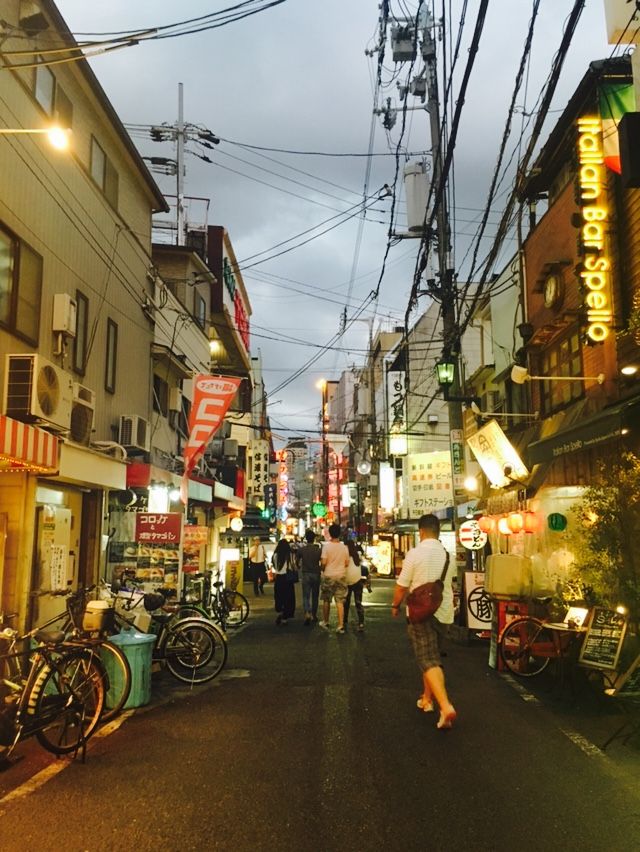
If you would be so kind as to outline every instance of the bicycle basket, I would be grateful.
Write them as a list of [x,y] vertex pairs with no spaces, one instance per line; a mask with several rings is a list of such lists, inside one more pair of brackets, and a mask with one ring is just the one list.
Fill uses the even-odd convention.
[[68,596],[66,604],[67,610],[75,628],[79,630],[87,629],[83,627],[83,621],[86,607],[87,607],[86,593],[82,588]]
[[82,621],[82,629],[87,632],[103,631],[113,627],[114,615],[113,608],[109,602],[99,600],[87,602]]

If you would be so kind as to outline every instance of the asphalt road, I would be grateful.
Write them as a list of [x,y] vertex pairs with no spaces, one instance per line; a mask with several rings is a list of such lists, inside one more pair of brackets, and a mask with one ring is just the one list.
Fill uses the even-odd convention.
[[208,687],[189,691],[162,675],[154,685],[154,704],[131,715],[112,734],[92,739],[86,763],[50,760],[32,743],[19,746],[23,759],[0,775],[0,848],[5,852],[101,852],[105,850],[308,850],[322,852],[361,850],[555,850],[636,850],[640,845],[639,752],[632,746],[612,746],[605,756],[592,743],[616,721],[575,700],[559,700],[545,685],[536,700],[487,667],[487,646],[450,645],[446,663],[447,680],[459,715],[453,731],[436,730],[437,715],[420,713],[415,706],[420,681],[402,623],[390,619],[391,583],[378,580],[367,602],[367,630],[342,636],[303,626],[300,619],[276,628],[270,598],[261,599],[248,624],[231,639],[227,672]]

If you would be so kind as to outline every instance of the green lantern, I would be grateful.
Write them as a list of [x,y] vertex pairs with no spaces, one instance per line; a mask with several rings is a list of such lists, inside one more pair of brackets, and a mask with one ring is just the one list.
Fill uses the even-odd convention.
[[325,504],[321,502],[314,502],[311,507],[311,512],[314,517],[321,518],[326,516],[327,512],[327,508]]
[[556,513],[551,513],[548,517],[548,526],[551,531],[561,532],[565,530],[567,526],[567,520],[566,516],[560,513],[554,512]]

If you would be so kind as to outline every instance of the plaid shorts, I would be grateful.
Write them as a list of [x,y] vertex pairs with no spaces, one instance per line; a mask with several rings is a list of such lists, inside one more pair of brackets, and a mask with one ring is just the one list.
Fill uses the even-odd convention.
[[415,624],[408,624],[408,632],[419,668],[424,672],[431,668],[441,666],[439,635],[446,635],[446,625],[442,625],[434,616],[424,622]]
[[348,588],[346,580],[339,580],[328,578],[322,576],[320,591],[322,601],[330,603],[334,598],[336,602],[342,602],[346,599]]

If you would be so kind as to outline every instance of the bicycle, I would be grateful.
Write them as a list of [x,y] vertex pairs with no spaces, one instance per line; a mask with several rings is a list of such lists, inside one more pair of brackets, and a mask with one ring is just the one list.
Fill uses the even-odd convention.
[[192,575],[190,588],[184,592],[179,604],[179,613],[185,617],[190,615],[216,621],[224,632],[229,628],[239,626],[247,621],[250,611],[249,601],[243,594],[235,590],[226,588],[220,578],[222,573],[218,570],[215,574],[210,571],[200,574]]
[[533,677],[542,673],[553,659],[564,661],[569,651],[577,641],[582,641],[581,626],[571,618],[567,623],[552,624],[534,616],[523,616],[513,620],[504,629],[499,640],[499,653],[506,668],[513,674],[519,677]]
[[102,718],[103,723],[109,721],[119,714],[125,705],[131,691],[132,675],[128,660],[121,648],[108,640],[108,633],[112,611],[106,614],[104,623],[87,627],[88,623],[85,615],[87,608],[87,597],[96,587],[81,588],[74,592],[66,591],[51,593],[55,595],[66,596],[66,610],[38,626],[37,630],[45,630],[61,622],[59,629],[66,633],[68,643],[97,648],[107,672],[111,671],[113,675],[106,684],[106,695]]
[[135,610],[141,604],[151,616],[152,621],[150,633],[154,633],[156,637],[152,661],[164,664],[175,678],[186,683],[205,683],[215,678],[225,666],[228,654],[227,643],[223,633],[211,622],[200,617],[176,617],[178,605],[170,609],[166,601],[176,593],[173,589],[160,588],[155,592],[142,594],[133,586],[113,584],[111,589],[122,602],[122,610],[114,609],[115,627],[131,629],[136,614]]
[[[37,629],[21,637],[15,630],[5,626],[0,631],[0,638],[2,675],[0,679],[0,758],[7,760],[19,742],[33,735],[45,749],[57,755],[75,753],[81,750],[84,758],[86,743],[99,723],[104,703],[106,674],[99,658],[92,649],[68,646],[63,631],[43,631]],[[19,660],[25,656],[24,650],[15,650],[20,642],[36,640],[38,645],[30,651],[28,672],[24,677]]]

